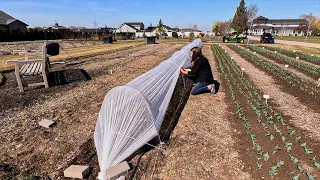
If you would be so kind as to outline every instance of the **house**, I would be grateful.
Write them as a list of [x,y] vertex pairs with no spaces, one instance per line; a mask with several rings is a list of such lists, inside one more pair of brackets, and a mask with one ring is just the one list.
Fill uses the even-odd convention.
[[27,24],[11,16],[0,10],[0,30],[5,31],[10,31],[10,32],[15,30],[20,31],[27,31]]
[[124,23],[120,25],[120,27],[115,30],[116,35],[117,34],[121,34],[124,35],[126,34],[132,36],[136,36],[136,33],[139,32],[143,32],[144,30],[144,24],[139,22],[135,23]]
[[51,25],[43,29],[46,30],[51,31],[55,30],[64,32],[65,31],[69,30],[70,29],[63,26],[59,26],[57,22],[55,25]]
[[143,31],[144,29],[144,24],[141,22],[127,22],[123,23],[126,24],[135,28],[140,31]]
[[202,31],[195,29],[188,28],[184,29],[180,29],[180,33],[178,33],[179,37],[181,33],[182,38],[183,37],[188,36],[186,37],[190,36],[190,33],[193,32],[194,36],[197,37],[201,32]]
[[[282,36],[280,35],[287,36],[302,36],[306,35],[305,32],[307,31],[308,21],[305,19],[269,19],[260,15],[260,16],[255,19],[251,22],[252,24],[252,28],[248,30],[248,34],[253,35],[262,35],[264,31],[265,32],[270,32],[272,31],[275,35]],[[311,32],[311,31],[307,32],[310,36]]]
[[114,32],[115,28],[111,28],[107,27],[108,28],[96,28],[98,29],[92,28],[83,28],[78,30],[74,30],[74,32],[80,32],[90,34],[94,34],[102,32],[103,33],[108,33],[112,34]]
[[[136,37],[145,37],[143,36],[149,37],[156,36],[157,32],[159,35],[159,28],[157,27],[153,27],[151,26],[149,27],[142,32],[138,32],[136,33]],[[169,37],[173,37],[172,33],[177,32],[176,29],[174,29],[166,25],[163,25],[163,30],[164,34],[162,35]]]

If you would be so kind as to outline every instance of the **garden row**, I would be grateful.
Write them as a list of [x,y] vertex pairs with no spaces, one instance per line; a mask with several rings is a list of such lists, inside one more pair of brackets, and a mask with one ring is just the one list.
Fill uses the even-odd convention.
[[275,80],[281,87],[283,91],[296,97],[303,103],[307,105],[308,107],[316,112],[320,112],[318,105],[318,101],[320,100],[320,90],[315,82],[301,77],[292,72],[269,61],[264,58],[258,56],[241,48],[234,45],[227,45],[245,59],[250,62],[256,67],[260,69],[269,75],[273,76]]
[[246,139],[251,140],[245,146],[251,146],[244,156],[246,160],[251,161],[246,164],[256,164],[256,167],[250,167],[258,180],[268,175],[275,176],[281,179],[288,179],[289,176],[293,179],[299,179],[299,177],[306,176],[309,180],[313,180],[318,174],[313,174],[302,166],[302,162],[317,169],[320,168],[319,160],[317,160],[315,156],[317,152],[313,152],[313,148],[319,148],[317,147],[310,148],[310,140],[302,135],[299,129],[295,128],[286,121],[289,117],[285,117],[272,106],[272,104],[268,103],[263,99],[262,94],[253,84],[242,71],[241,69],[231,57],[227,55],[221,47],[214,45],[213,50],[219,65],[221,73],[227,84],[229,91],[228,93],[234,105],[233,109],[236,114],[239,123],[243,124],[243,128],[247,135]]
[[282,48],[267,46],[263,47],[272,51],[276,51],[283,54],[294,58],[299,57],[299,59],[307,61],[312,63],[319,64],[320,66],[320,57],[318,56],[306,54],[300,52],[289,50]]
[[275,60],[276,62],[291,65],[305,74],[315,79],[319,79],[320,75],[320,68],[314,65],[303,62],[298,59],[300,58],[292,58],[284,56],[278,53],[278,51],[272,51],[268,50],[263,47],[248,45],[246,47],[268,58]]

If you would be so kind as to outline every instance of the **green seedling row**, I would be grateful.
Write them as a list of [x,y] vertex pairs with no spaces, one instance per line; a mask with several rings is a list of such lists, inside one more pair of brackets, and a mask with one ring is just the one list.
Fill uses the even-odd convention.
[[228,45],[228,46],[239,54],[247,59],[251,62],[264,69],[265,69],[270,72],[275,76],[281,79],[288,84],[290,84],[292,87],[297,88],[305,93],[307,93],[312,96],[316,96],[317,93],[319,93],[319,89],[317,86],[317,84],[312,81],[303,78],[283,68],[256,55],[252,53],[237,47],[238,46],[232,45]]
[[320,63],[320,57],[318,56],[306,54],[299,52],[294,52],[294,51],[281,48],[274,47],[268,46],[263,47],[266,49],[268,49],[272,51],[276,51],[285,55],[295,58],[295,57],[299,57],[299,59],[305,60],[310,62],[313,63]]
[[247,47],[252,50],[260,53],[281,61],[285,63],[290,64],[296,67],[297,69],[310,73],[310,74],[319,75],[320,78],[320,68],[319,68],[316,66],[302,62],[298,60],[291,58],[289,58],[278,53],[265,49],[262,48],[258,46],[247,45],[246,47]]
[[[295,135],[295,131],[287,125],[284,119],[267,104],[264,103],[264,101],[257,91],[255,87],[247,80],[244,77],[241,73],[241,69],[236,64],[229,56],[227,56],[221,48],[217,46],[213,46],[213,50],[215,51],[216,59],[218,59],[220,66],[220,68],[223,67],[223,73],[229,72],[229,75],[224,75],[230,77],[234,80],[232,81],[229,80],[230,91],[232,89],[231,82],[235,85],[241,94],[248,98],[247,102],[254,111],[256,111],[257,118],[257,122],[262,125],[263,129],[266,130],[266,136],[270,136],[270,140],[274,140],[274,136],[267,130],[269,125],[275,125],[272,127],[277,128],[274,123],[273,119],[276,117],[276,120],[284,126],[287,126],[288,133],[283,133],[278,129],[275,130],[279,135],[285,145],[287,152],[291,152],[292,148],[292,143],[286,141],[285,134],[289,134],[291,136]],[[270,156],[268,152],[263,152],[261,145],[256,143],[256,137],[250,131],[250,125],[247,121],[243,114],[238,117],[244,119],[246,129],[252,140],[254,148],[259,152],[258,154],[262,156],[266,162]],[[228,64],[232,67],[237,76],[241,80],[238,82],[234,77],[233,72],[231,72]],[[276,170],[280,167],[274,166],[278,168],[270,169],[269,173],[274,175],[278,172]],[[272,154],[274,154],[281,149],[278,144],[274,150]],[[257,162],[257,168],[262,170],[262,162]],[[262,122],[262,116],[267,118],[266,124]],[[243,85],[246,91],[244,92],[240,85]],[[257,157],[259,161],[263,158]],[[269,110],[272,114],[267,114]]]

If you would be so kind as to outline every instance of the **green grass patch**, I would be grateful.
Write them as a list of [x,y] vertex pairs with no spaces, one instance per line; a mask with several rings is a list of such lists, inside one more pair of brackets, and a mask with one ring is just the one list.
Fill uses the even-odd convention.
[[307,40],[306,42],[305,40],[306,37],[304,36],[283,36],[281,40],[281,36],[275,36],[275,39],[278,40],[296,41],[301,42],[317,43],[320,43],[320,36],[309,36],[308,35]]

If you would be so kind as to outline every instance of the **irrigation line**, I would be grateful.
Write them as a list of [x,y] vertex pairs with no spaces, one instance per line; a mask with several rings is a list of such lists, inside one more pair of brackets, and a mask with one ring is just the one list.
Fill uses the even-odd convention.
[[136,173],[138,167],[140,163],[142,156],[146,153],[144,152],[142,153],[141,153],[138,159],[136,166],[135,166],[129,179],[129,180],[133,180],[134,177]]

